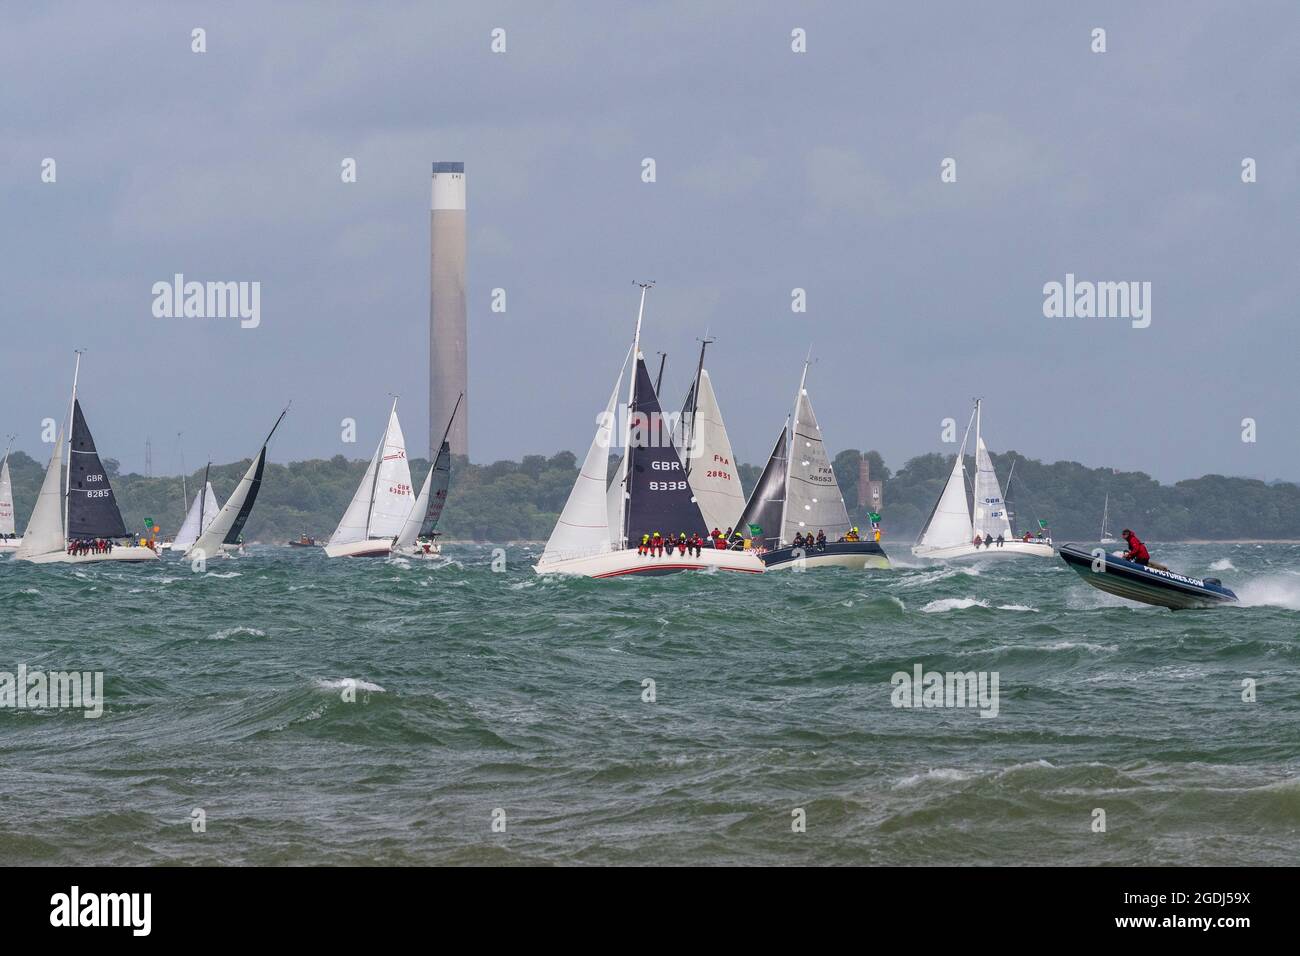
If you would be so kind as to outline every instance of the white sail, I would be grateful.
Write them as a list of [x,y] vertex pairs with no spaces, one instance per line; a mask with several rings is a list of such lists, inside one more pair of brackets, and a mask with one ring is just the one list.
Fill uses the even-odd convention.
[[[626,468],[627,458],[625,453],[619,459],[608,485],[606,498],[608,527],[611,546],[614,550],[622,549],[622,526],[624,506],[626,501]],[[622,413],[626,415],[626,406],[617,406]]]
[[8,453],[6,453],[3,463],[0,463],[0,535],[12,535],[16,533],[14,506]]
[[735,526],[746,503],[733,451],[707,369],[700,371],[698,397],[689,431],[690,447],[684,450],[689,469],[689,483],[707,527],[723,530]]
[[964,457],[964,443],[963,448],[956,457],[951,473],[929,521],[926,526],[918,543],[922,548],[945,548],[968,544],[973,540],[972,524],[966,496]]
[[60,428],[47,470],[21,544],[15,552],[15,558],[22,559],[53,553],[62,553],[67,549],[63,521],[64,494],[63,485],[63,455],[64,431]]
[[212,485],[208,482],[203,494],[196,496],[187,513],[183,523],[172,542],[173,550],[179,551],[188,549],[198,538],[216,519],[221,508],[215,495]]
[[329,541],[329,545],[343,545],[370,539],[393,538],[401,532],[412,509],[411,479],[404,441],[394,402],[388,424],[353,498]]
[[375,480],[367,538],[392,538],[400,533],[412,508],[414,494],[404,438],[394,403],[387,429]]
[[977,436],[976,451],[976,473],[974,478],[972,531],[985,538],[1002,536],[1008,541],[1012,534],[1006,506],[991,458],[981,436]]
[[782,544],[790,544],[796,534],[824,532],[831,542],[851,530],[845,503],[823,444],[821,432],[806,391],[802,384],[796,402],[787,472],[786,500],[782,532]]
[[367,539],[367,526],[371,503],[371,497],[383,445],[382,440],[374,453],[361,482],[358,486],[354,496],[329,541],[330,545],[348,544]]
[[186,556],[196,555],[201,551],[205,558],[214,558],[222,553],[222,544],[234,525],[237,517],[255,484],[259,479],[259,469],[262,465],[265,454],[265,446],[251,463],[249,468],[224,506],[216,513],[216,517],[209,523],[205,517],[206,528],[186,552]]
[[430,495],[431,483],[435,466],[431,466],[420,491],[403,526],[394,543],[394,549],[406,549],[415,545],[427,510]]
[[595,435],[574,485],[538,564],[573,557],[609,552],[616,548],[611,539],[609,507],[608,461],[613,429],[616,419],[614,413],[622,380],[622,371],[598,423]]

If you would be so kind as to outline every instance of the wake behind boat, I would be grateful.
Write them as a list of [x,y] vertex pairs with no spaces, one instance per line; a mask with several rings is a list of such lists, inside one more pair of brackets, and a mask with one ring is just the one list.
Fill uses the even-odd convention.
[[[754,554],[706,547],[647,550],[628,546],[649,536],[685,534],[708,541],[708,530],[677,450],[662,415],[661,407],[641,352],[640,337],[648,284],[641,284],[641,299],[633,343],[598,423],[597,430],[574,485],[544,551],[534,568],[538,575],[561,574],[603,578],[631,575],[656,575],[688,570],[722,570],[761,573],[765,567]],[[623,430],[624,455],[610,480],[609,457],[623,377],[630,357],[632,366]]]
[[[738,527],[748,531],[766,569],[836,567],[859,569],[887,569],[892,565],[879,542],[858,540],[857,529],[852,526],[806,388],[808,365],[805,361],[791,425],[783,427],[767,463],[738,523]],[[787,451],[787,434],[793,434],[793,448]]]
[[[1050,557],[1055,553],[1049,538],[1031,538],[1028,532],[1018,538],[1013,532],[1000,484],[982,437],[980,426],[981,401],[977,400],[949,477],[912,552],[914,556],[933,559],[952,559],[976,556],[983,557],[1026,556]],[[976,469],[970,506],[967,501],[964,452],[972,424],[976,432]]]
[[41,564],[79,564],[105,562],[139,562],[157,560],[160,555],[152,548],[122,541],[129,538],[109,480],[101,461],[77,396],[81,352],[77,351],[67,434],[69,438],[66,468],[63,459],[65,430],[60,427],[48,467],[23,539],[14,556],[15,560]]
[[1197,578],[1128,560],[1117,554],[1107,554],[1100,548],[1089,550],[1075,544],[1066,544],[1060,550],[1060,556],[1086,583],[1102,591],[1134,601],[1176,610],[1207,607],[1238,602],[1237,595],[1217,578]]

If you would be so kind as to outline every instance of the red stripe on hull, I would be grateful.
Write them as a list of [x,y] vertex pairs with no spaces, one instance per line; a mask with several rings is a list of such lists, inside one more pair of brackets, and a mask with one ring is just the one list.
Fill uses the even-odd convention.
[[711,567],[721,571],[731,571],[743,573],[762,573],[761,569],[730,568],[715,565],[689,564],[656,564],[597,575],[593,575],[593,578],[601,579],[649,571],[672,570],[696,570],[707,571]]

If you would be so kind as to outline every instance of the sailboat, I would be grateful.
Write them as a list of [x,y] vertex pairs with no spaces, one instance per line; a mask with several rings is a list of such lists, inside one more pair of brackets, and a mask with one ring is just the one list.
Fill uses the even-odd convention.
[[[725,570],[760,574],[765,566],[752,552],[721,550],[707,547],[708,529],[669,429],[665,425],[658,397],[641,352],[641,331],[648,283],[643,283],[634,339],[597,426],[597,430],[574,485],[545,548],[534,569],[539,575],[562,574],[601,578],[640,574],[655,575],[687,570]],[[706,542],[699,555],[665,547],[663,555],[638,553],[643,534],[670,536],[700,534]],[[609,453],[619,411],[618,401],[629,360],[632,364],[622,427],[624,455],[610,480]]]
[[[912,552],[917,557],[947,559],[971,556],[1032,556],[1051,557],[1055,553],[1049,539],[1023,540],[1014,536],[999,482],[981,432],[981,400],[977,399],[950,475]],[[966,493],[965,449],[973,424],[976,435],[975,455],[976,469],[973,482],[972,507],[968,507]],[[976,546],[973,541],[977,534],[983,541],[1003,539],[1003,545]]]
[[188,509],[182,525],[170,545],[170,549],[179,552],[187,551],[210,526],[216,519],[221,508],[208,477],[210,470],[210,461],[207,467],[202,488]]
[[724,532],[736,525],[745,504],[745,498],[732,448],[711,381],[709,371],[704,366],[705,349],[713,340],[706,337],[702,342],[696,376],[688,392],[674,437],[675,444],[682,449],[684,471],[707,527]]
[[[794,406],[793,418],[782,428],[758,482],[745,507],[737,527],[750,535],[759,549],[761,559],[769,570],[788,568],[844,567],[858,569],[889,569],[890,561],[880,544],[873,540],[842,540],[855,535],[839,488],[805,384],[809,364],[806,360]],[[826,537],[826,544],[794,546],[795,535],[814,537],[821,531]]]
[[393,545],[393,553],[411,557],[430,558],[442,554],[436,539],[436,528],[445,504],[450,481],[451,452],[448,437],[463,396],[462,392],[453,410],[437,453],[419,493],[402,529]]
[[22,539],[16,535],[15,517],[11,477],[9,466],[10,447],[7,447],[3,461],[0,465],[0,552],[18,549]]
[[1099,543],[1106,544],[1117,543],[1117,539],[1113,535],[1109,528],[1108,511],[1108,492],[1105,498]]
[[328,557],[384,557],[391,552],[394,540],[403,529],[413,504],[413,494],[404,438],[396,411],[397,400],[394,399],[387,425],[363,478],[352,500],[324,550]]
[[[53,452],[22,542],[15,553],[15,559],[35,563],[59,563],[136,562],[157,560],[159,556],[155,549],[135,544],[113,544],[111,549],[82,551],[69,548],[69,541],[88,540],[119,541],[128,537],[109,479],[100,459],[77,395],[81,351],[77,351],[68,428],[60,427]],[[65,434],[69,436],[67,465],[63,462]]]
[[[267,446],[289,410],[287,406],[281,413],[251,464],[223,507],[184,553],[187,560],[221,557],[240,547],[241,535],[259,494],[266,464]],[[211,488],[205,481],[205,492],[198,497],[203,498],[212,493]]]

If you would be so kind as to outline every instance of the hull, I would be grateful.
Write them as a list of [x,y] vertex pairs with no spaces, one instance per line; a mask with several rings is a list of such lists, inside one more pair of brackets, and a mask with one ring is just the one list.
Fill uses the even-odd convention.
[[1142,566],[1112,555],[1106,555],[1099,570],[1093,570],[1094,556],[1090,550],[1070,544],[1061,547],[1060,556],[1085,582],[1102,591],[1130,600],[1173,610],[1201,608],[1238,602],[1235,593],[1213,578],[1202,579]]
[[360,541],[336,545],[326,545],[323,549],[326,555],[331,558],[344,557],[387,557],[391,552],[391,539],[366,539]]
[[824,546],[804,550],[801,557],[795,554],[796,549],[789,547],[768,551],[761,554],[760,558],[768,570],[789,569],[810,569],[828,567],[840,567],[859,570],[892,568],[888,557],[879,543],[872,541],[829,542]]
[[16,550],[21,544],[22,538],[14,538],[12,539],[0,539],[0,553]]
[[1052,557],[1056,552],[1051,544],[1016,540],[1005,542],[1003,546],[981,547],[977,548],[971,543],[942,548],[924,548],[916,545],[912,549],[913,556],[937,560],[945,560],[980,557]]
[[426,545],[418,545],[402,548],[393,548],[392,555],[418,559],[429,559],[441,556],[441,548],[439,544],[431,542]]
[[655,576],[685,571],[761,573],[766,569],[763,563],[754,553],[703,549],[698,558],[692,554],[680,555],[674,551],[671,557],[666,550],[663,557],[639,555],[634,548],[594,555],[541,563],[534,566],[535,572],[540,575],[558,574],[596,578],[607,578],[627,576]]
[[59,552],[22,559],[34,564],[86,564],[110,562],[125,563],[140,563],[159,560],[159,554],[152,549],[138,546],[115,547],[111,553],[79,555],[71,555]]

